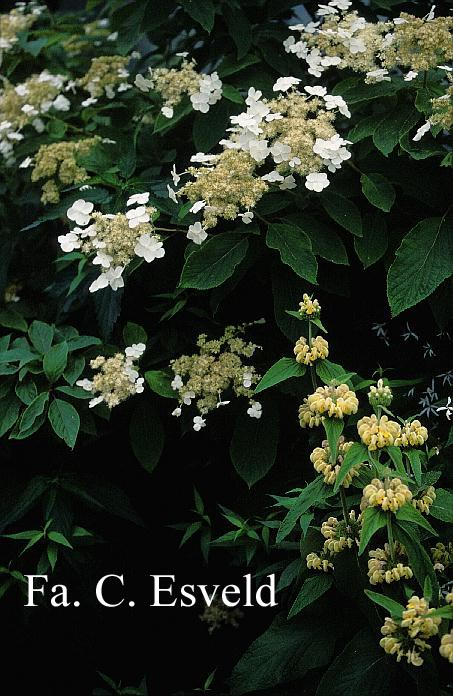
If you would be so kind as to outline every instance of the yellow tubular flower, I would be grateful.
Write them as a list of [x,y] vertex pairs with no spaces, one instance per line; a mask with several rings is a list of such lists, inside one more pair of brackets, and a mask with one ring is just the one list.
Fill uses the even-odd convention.
[[419,420],[415,420],[405,423],[402,428],[400,434],[394,441],[395,446],[403,447],[416,446],[420,446],[424,444],[428,438],[428,432],[426,427],[422,426]]
[[422,652],[430,648],[427,640],[438,633],[439,627],[442,620],[440,617],[431,617],[430,615],[434,610],[429,608],[428,602],[423,598],[413,596],[409,600],[400,621],[387,617],[381,631],[384,637],[380,641],[380,646],[389,654],[395,655],[398,662],[404,657],[410,665],[421,666],[423,662]]
[[318,336],[311,339],[310,344],[307,341],[303,336],[298,339],[294,348],[294,352],[297,362],[307,365],[312,365],[317,360],[321,360],[327,358],[329,350],[327,341],[322,336]]
[[433,486],[429,486],[422,494],[420,498],[414,499],[412,501],[413,506],[421,512],[427,514],[429,513],[431,505],[432,505],[436,498],[435,490]]
[[[383,549],[379,548],[369,552],[368,569],[368,576],[371,584],[374,585],[385,583],[389,584],[402,579],[410,579],[414,576],[411,568],[399,561],[392,564],[389,545],[386,543]],[[395,543],[395,555],[401,557],[406,556],[405,550],[400,544]]]
[[322,422],[322,417],[313,413],[310,409],[307,403],[307,399],[304,399],[304,403],[299,407],[299,423],[302,428],[309,427],[309,428],[318,427]]
[[440,655],[446,659],[451,663],[453,663],[453,630],[450,630],[450,632],[444,635],[441,640],[441,644],[439,650]]
[[349,515],[350,523],[347,525],[344,520],[340,520],[332,516],[322,523],[321,532],[326,540],[323,546],[324,553],[336,554],[348,548],[352,548],[358,536],[358,520],[353,509]]
[[397,478],[391,479],[388,478],[383,481],[375,478],[363,490],[363,495],[361,503],[361,511],[370,506],[380,507],[385,511],[395,512],[407,502],[412,499],[412,494],[408,487]]
[[356,413],[358,409],[358,400],[355,393],[345,384],[341,384],[338,386],[326,386],[317,388],[314,394],[311,395],[305,400],[311,412],[315,415],[343,419],[344,415],[350,415]]
[[388,416],[384,415],[379,418],[375,414],[361,418],[358,422],[357,427],[358,433],[363,443],[367,446],[370,451],[374,451],[380,448],[386,447],[394,444],[396,439],[401,435],[401,429],[399,424],[394,421],[389,420]]
[[334,567],[332,563],[328,559],[313,552],[308,554],[306,558],[307,568],[320,571],[327,572]]
[[299,304],[299,313],[303,316],[310,318],[314,318],[319,317],[321,310],[321,305],[317,299],[312,299],[307,293],[303,293],[303,300]]
[[[332,485],[335,483],[338,474],[345,455],[354,442],[345,442],[343,437],[340,437],[339,443],[337,461],[334,465],[330,463],[330,449],[326,440],[322,442],[322,446],[314,449],[310,456],[310,459],[314,466],[315,470],[319,473],[323,474],[325,483]],[[358,475],[362,464],[360,464],[351,468],[341,485],[345,488],[349,487],[354,477]]]
[[440,566],[435,570],[445,570],[453,564],[453,544],[451,541],[446,545],[440,542],[438,542],[435,547],[431,548],[431,554],[433,561],[435,565]]

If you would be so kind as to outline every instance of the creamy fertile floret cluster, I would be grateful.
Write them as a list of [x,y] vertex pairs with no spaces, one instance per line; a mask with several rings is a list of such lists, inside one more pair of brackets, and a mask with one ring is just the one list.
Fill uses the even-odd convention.
[[306,189],[319,192],[330,184],[326,171],[335,172],[351,156],[346,146],[350,143],[340,136],[333,125],[338,111],[348,118],[350,113],[343,99],[328,94],[324,87],[306,87],[303,93],[295,89],[301,80],[293,77],[281,77],[272,88],[279,95],[272,99],[263,98],[262,92],[251,87],[246,98],[247,111],[230,117],[229,137],[220,141],[224,151],[219,154],[198,153],[191,159],[202,166],[187,169],[193,179],[181,187],[177,193],[170,189],[170,196],[183,196],[193,203],[192,212],[203,211],[203,228],[215,227],[219,218],[233,220],[239,217],[247,224],[253,217],[252,209],[271,186],[283,190],[296,188],[295,174],[304,177]]
[[94,407],[101,403],[105,403],[110,409],[118,405],[130,396],[144,391],[144,380],[137,370],[137,363],[147,347],[142,343],[136,343],[126,348],[124,353],[119,352],[111,357],[99,356],[90,361],[90,367],[97,372],[90,381],[86,378],[76,381],[76,385],[93,394],[93,398],[89,401],[89,408]]
[[388,584],[405,579],[409,580],[413,577],[413,573],[411,569],[407,564],[407,555],[405,549],[396,541],[393,550],[393,559],[389,544],[385,543],[384,548],[378,548],[369,552],[368,569],[368,575],[370,584],[375,585],[386,583]]
[[49,112],[67,112],[70,108],[70,100],[62,93],[69,88],[66,76],[51,73],[45,70],[39,74],[33,75],[24,82],[14,85],[5,79],[0,90],[0,152],[9,166],[15,163],[14,150],[14,145],[25,138],[23,130],[26,126],[30,125],[39,133],[43,132],[45,127],[43,116]]
[[[339,439],[337,458],[335,462],[331,462],[331,454],[327,439],[322,442],[321,447],[316,447],[310,455],[310,459],[316,471],[324,476],[324,482],[330,485],[335,484],[341,465],[347,452],[354,443],[351,441],[347,442],[342,435]],[[358,464],[351,468],[342,482],[342,486],[345,488],[349,487],[354,477],[357,477],[363,464]]]
[[261,379],[253,366],[244,363],[244,359],[251,358],[259,346],[245,340],[242,336],[245,330],[245,325],[237,327],[228,326],[220,339],[209,340],[205,334],[199,336],[197,342],[199,352],[189,356],[185,355],[171,361],[170,366],[174,374],[171,384],[179,399],[179,404],[172,415],[180,417],[183,405],[190,406],[193,400],[199,413],[193,420],[193,429],[198,432],[206,423],[203,416],[216,409],[227,405],[231,402],[223,400],[223,394],[231,392],[238,397],[244,396],[250,401],[247,413],[250,417],[259,419],[262,414],[261,404],[253,399],[254,386]]
[[152,221],[157,209],[146,205],[149,199],[149,192],[132,195],[127,202],[128,209],[125,213],[105,214],[94,210],[93,202],[77,199],[67,211],[67,217],[78,225],[70,232],[57,238],[63,252],[68,253],[77,250],[91,259],[92,264],[99,267],[100,273],[90,286],[90,293],[110,286],[114,291],[124,286],[123,272],[133,258],[138,257],[149,263],[158,258],[162,258],[165,253],[161,239],[156,232]]
[[46,10],[46,7],[37,3],[38,2],[20,2],[16,3],[16,7],[8,13],[0,14],[0,65],[1,65],[4,53],[10,52],[15,48],[18,41],[18,34],[29,29],[40,15]]
[[189,95],[193,109],[202,113],[207,113],[212,105],[222,98],[222,82],[216,72],[205,74],[197,72],[195,61],[183,59],[180,68],[150,68],[148,77],[138,74],[135,79],[135,86],[143,92],[155,91],[161,95],[163,102],[161,113],[168,118],[172,118],[174,113],[174,107],[179,104],[184,94]]
[[96,136],[76,141],[64,141],[41,146],[33,159],[29,158],[22,163],[20,167],[33,166],[31,181],[36,182],[45,179],[42,189],[41,201],[45,204],[50,203],[58,203],[60,196],[59,184],[65,186],[81,184],[88,178],[87,171],[77,162],[77,158],[88,154],[91,148],[99,142],[100,138]]
[[100,97],[106,96],[109,100],[115,98],[116,94],[126,91],[133,86],[128,82],[129,72],[126,67],[129,62],[129,57],[114,55],[97,57],[92,59],[90,67],[87,73],[77,81],[78,86],[88,92],[90,96],[82,102],[82,106],[86,107],[96,103]]
[[404,12],[399,17],[387,21],[369,22],[356,11],[349,11],[352,3],[347,0],[332,0],[326,5],[320,5],[317,12],[318,21],[295,25],[289,28],[300,35],[297,41],[293,34],[284,41],[286,51],[295,55],[307,63],[309,73],[318,77],[332,65],[340,69],[348,68],[366,74],[366,81],[370,83],[391,79],[389,72],[408,71],[404,78],[409,81],[415,78],[419,71],[435,68],[442,62],[453,60],[453,17],[434,17],[434,9],[423,19]]
[[429,608],[429,602],[423,598],[412,596],[409,600],[400,620],[387,617],[381,631],[384,637],[380,640],[380,644],[387,654],[395,655],[398,662],[405,658],[408,664],[420,667],[423,663],[422,653],[432,648],[427,641],[432,637],[437,634],[442,620],[439,616],[429,616],[434,610]]

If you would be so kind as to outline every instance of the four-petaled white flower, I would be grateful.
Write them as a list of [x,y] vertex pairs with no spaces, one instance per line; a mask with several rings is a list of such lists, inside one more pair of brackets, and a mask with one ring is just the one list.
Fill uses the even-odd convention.
[[287,161],[291,158],[291,147],[288,145],[277,140],[270,149],[273,158],[275,163],[278,164]]
[[253,418],[260,419],[262,415],[262,406],[260,402],[255,401],[251,401],[250,406],[247,410],[247,414],[251,417]]
[[134,83],[137,88],[143,92],[148,92],[153,87],[153,83],[152,80],[147,79],[142,75],[137,73]]
[[59,111],[67,111],[69,110],[71,105],[69,100],[63,95],[59,94],[56,98],[52,103],[53,108]]
[[252,381],[253,373],[249,371],[248,371],[244,373],[243,378],[243,386],[246,388],[250,388],[252,384]]
[[288,91],[292,87],[300,83],[302,81],[294,77],[289,76],[285,77],[281,77],[277,79],[273,86],[273,91]]
[[176,374],[174,378],[171,383],[171,388],[176,391],[180,389],[183,385],[183,381],[180,375]]
[[325,173],[321,173],[310,173],[306,178],[305,184],[306,188],[313,191],[320,192],[329,185],[329,181],[327,176]]
[[135,246],[134,251],[136,255],[144,259],[148,264],[157,258],[162,258],[165,254],[165,249],[163,248],[163,244],[158,237],[153,236],[148,233],[145,233],[139,237]]
[[119,266],[109,268],[105,273],[101,273],[95,281],[90,285],[89,290],[92,293],[109,286],[111,287],[113,291],[117,291],[120,288],[124,287],[124,280],[122,277],[122,273],[125,267]]
[[313,96],[316,96],[323,97],[327,94],[327,90],[325,87],[319,86],[305,86],[304,89],[307,93]]
[[30,157],[26,157],[21,163],[19,166],[19,168],[26,168],[30,167],[33,163],[33,159]]
[[289,175],[287,176],[286,176],[281,184],[279,184],[279,189],[282,190],[289,190],[297,187],[296,182],[296,181],[293,175]]
[[112,256],[101,250],[98,250],[96,255],[92,262],[95,265],[101,265],[102,267],[107,269],[111,267],[111,263],[113,260]]
[[189,226],[187,234],[187,239],[188,239],[199,245],[207,238],[208,234],[203,228],[199,221]]
[[69,253],[76,249],[80,248],[80,242],[79,238],[77,234],[73,232],[70,232],[65,235],[60,235],[58,238],[58,242],[63,252]]
[[168,184],[167,185],[168,197],[176,204],[178,204],[178,200],[176,196],[176,193],[172,187]]
[[146,349],[146,345],[141,342],[136,344],[135,343],[130,346],[126,347],[125,353],[128,358],[137,359],[141,357]]
[[81,104],[82,107],[88,107],[96,103],[97,103],[98,99],[94,97],[88,97],[88,98],[82,101]]
[[163,116],[169,119],[171,119],[172,118],[174,114],[174,110],[173,107],[169,106],[163,106],[161,109],[161,114],[162,112]]
[[411,81],[417,77],[418,75],[418,71],[414,71],[410,70],[404,77],[404,81]]
[[203,417],[199,416],[195,416],[193,419],[193,427],[194,431],[200,431],[206,425],[206,421]]
[[86,201],[82,199],[77,199],[67,211],[67,217],[72,221],[81,226],[85,226],[89,223],[91,215],[90,215],[93,210],[94,206],[92,202]]
[[129,228],[133,229],[139,225],[139,224],[149,222],[150,218],[149,214],[144,206],[140,206],[136,208],[131,209],[126,212],[126,217],[128,220]]
[[76,385],[80,387],[86,391],[91,392],[93,387],[93,385],[92,381],[86,378],[84,378],[84,379],[76,381]]
[[145,205],[149,200],[149,196],[150,196],[149,192],[145,192],[141,193],[134,194],[128,198],[126,205],[128,206],[135,205]]

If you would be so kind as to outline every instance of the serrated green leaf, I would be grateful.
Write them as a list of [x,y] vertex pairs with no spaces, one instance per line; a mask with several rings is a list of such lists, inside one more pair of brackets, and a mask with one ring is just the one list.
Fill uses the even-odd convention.
[[255,395],[281,382],[293,377],[302,377],[306,371],[306,367],[302,365],[292,358],[281,358],[267,371],[258,384],[255,389]]
[[80,418],[76,409],[69,403],[60,399],[56,398],[50,404],[48,412],[48,419],[56,435],[63,440],[71,449],[74,447],[80,427]]
[[370,173],[368,174],[362,174],[360,179],[363,193],[370,203],[374,206],[386,212],[390,211],[395,201],[395,191],[392,185],[386,177],[378,173]]
[[311,250],[311,243],[307,235],[300,229],[294,226],[285,224],[273,224],[269,226],[266,238],[266,243],[268,247],[279,251],[282,262],[291,267],[296,274],[312,283],[316,283],[317,269],[317,261]]
[[222,233],[214,235],[209,238],[187,258],[182,271],[180,281],[180,287],[204,290],[216,287],[232,276],[236,267],[245,258],[249,244],[247,239],[243,234],[235,233]]
[[288,614],[288,619],[291,619],[306,607],[310,605],[329,590],[333,583],[333,578],[331,575],[318,573],[317,575],[306,579],[297,596]]
[[68,358],[68,344],[64,341],[51,347],[44,356],[43,363],[44,371],[50,383],[54,383],[63,373],[66,367]]

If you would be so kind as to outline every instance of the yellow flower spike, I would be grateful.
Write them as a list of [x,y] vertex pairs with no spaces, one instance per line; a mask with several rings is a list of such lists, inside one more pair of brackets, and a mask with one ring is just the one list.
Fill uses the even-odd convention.
[[374,414],[370,416],[365,416],[358,421],[357,426],[358,433],[363,443],[372,451],[395,444],[396,439],[401,435],[401,427],[397,422],[389,420],[388,416],[384,415],[379,418]]
[[363,495],[360,507],[363,510],[370,506],[380,507],[385,511],[395,512],[407,502],[412,499],[412,494],[408,487],[404,484],[398,478],[381,480],[374,478],[363,490]]

